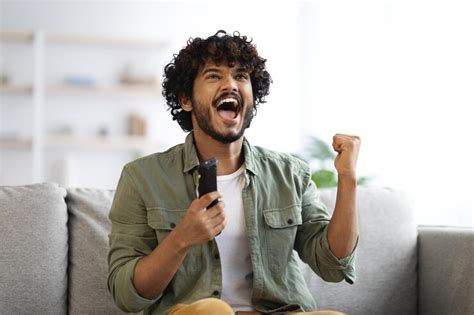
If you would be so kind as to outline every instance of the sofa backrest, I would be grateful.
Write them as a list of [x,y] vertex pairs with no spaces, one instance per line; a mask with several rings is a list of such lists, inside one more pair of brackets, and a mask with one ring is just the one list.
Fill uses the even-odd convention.
[[[320,309],[332,309],[354,314],[417,314],[417,229],[411,202],[403,192],[387,188],[373,187],[368,188],[360,187],[357,192],[357,203],[359,214],[360,236],[356,257],[357,278],[353,286],[346,283],[327,283],[318,278],[306,265],[301,265],[309,286]],[[70,311],[85,309],[89,310],[100,309],[104,311],[121,313],[115,307],[106,288],[106,256],[108,245],[107,235],[110,225],[107,217],[113,196],[113,191],[86,189],[68,189],[67,202],[70,214],[70,253]],[[336,196],[336,189],[321,189],[321,199],[331,213],[334,207]],[[96,297],[94,301],[89,298],[91,294]]]
[[[50,184],[38,184],[21,187],[0,187],[0,235],[2,242],[0,249],[0,313],[25,313],[46,310],[50,313],[64,313],[67,306],[70,314],[123,314],[114,304],[107,290],[107,262],[109,223],[107,215],[115,192],[111,190],[68,188],[65,202],[66,189]],[[356,284],[322,282],[306,265],[301,265],[309,286],[320,309],[332,309],[354,314],[416,314],[417,296],[417,252],[416,248],[417,230],[410,201],[402,192],[385,188],[358,188],[357,196],[359,213],[360,235],[356,257]],[[321,198],[329,210],[334,208],[336,189],[322,189]],[[69,236],[69,292],[67,286],[66,272]],[[68,307],[66,301],[68,295]]]
[[68,248],[67,212],[65,200],[66,190],[53,184],[36,184],[24,186],[0,186],[0,314],[65,314],[67,310],[67,282]]
[[67,190],[66,200],[69,212],[69,281],[68,304],[69,314],[124,314],[114,303],[110,294],[107,289],[107,276],[108,266],[107,262],[108,244],[108,236],[111,226],[108,216],[114,193],[112,190],[89,189],[83,188],[72,188]]
[[[356,279],[353,285],[345,283],[327,283],[322,281],[304,266],[305,278],[315,297],[320,309],[334,309],[354,315],[361,314],[417,314],[417,227],[415,222],[413,204],[407,194],[399,190],[379,187],[359,187],[357,191],[357,206],[359,214],[360,235],[356,255]],[[336,196],[336,190],[332,189],[327,190],[323,189],[321,193],[321,199],[331,213],[334,208]]]

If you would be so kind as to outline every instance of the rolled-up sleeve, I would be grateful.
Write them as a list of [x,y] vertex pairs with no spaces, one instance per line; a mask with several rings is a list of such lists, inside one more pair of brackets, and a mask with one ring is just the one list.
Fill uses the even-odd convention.
[[321,202],[319,193],[314,183],[311,179],[309,171],[304,174],[304,188],[302,196],[302,223],[298,230],[295,243],[295,249],[302,260],[311,267],[313,271],[319,275],[324,280],[330,282],[339,282],[344,280],[352,285],[355,280],[355,253],[356,245],[353,251],[349,256],[339,259],[332,252],[329,247],[327,235],[327,230],[330,219],[326,206]]
[[141,311],[157,301],[160,297],[153,300],[146,299],[140,296],[133,285],[133,277],[136,264],[140,258],[147,255],[152,252],[157,245],[156,236],[153,229],[148,226],[146,208],[140,195],[126,166],[123,170],[119,181],[109,215],[112,225],[111,233],[109,235],[109,244],[108,263],[109,267],[108,276],[108,287],[117,306],[125,312],[137,312]]

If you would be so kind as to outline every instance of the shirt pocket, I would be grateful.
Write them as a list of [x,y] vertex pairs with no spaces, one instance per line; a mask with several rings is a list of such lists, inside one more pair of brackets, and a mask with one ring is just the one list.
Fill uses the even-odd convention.
[[[153,207],[151,208],[147,208],[147,213],[148,225],[155,230],[155,233],[157,238],[158,244],[162,242],[181,221],[187,210],[171,210],[158,207]],[[177,272],[191,273],[194,273],[201,270],[202,262],[202,245],[197,245],[190,248],[184,259],[182,264]]]
[[291,259],[298,226],[302,224],[301,206],[297,205],[292,205],[278,209],[268,209],[262,211],[264,219],[264,231],[265,235],[264,240],[266,247],[270,268],[275,272],[281,273],[287,266]]

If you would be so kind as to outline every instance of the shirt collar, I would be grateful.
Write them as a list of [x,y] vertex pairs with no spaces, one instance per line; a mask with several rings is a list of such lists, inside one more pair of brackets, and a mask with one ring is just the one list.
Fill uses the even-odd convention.
[[186,137],[184,145],[184,173],[188,172],[193,169],[199,165],[199,160],[195,146],[194,141],[194,135],[192,131],[186,136]]
[[250,171],[253,175],[258,175],[255,159],[254,149],[250,144],[244,136],[243,145],[243,149],[245,161],[244,160],[246,170]]
[[[186,137],[184,145],[184,168],[183,172],[187,173],[199,165],[199,160],[195,146],[194,139],[194,133],[191,131]],[[253,147],[252,147],[244,136],[243,145],[243,151],[245,160],[244,164],[247,171],[250,171],[253,175],[258,175],[253,151]]]

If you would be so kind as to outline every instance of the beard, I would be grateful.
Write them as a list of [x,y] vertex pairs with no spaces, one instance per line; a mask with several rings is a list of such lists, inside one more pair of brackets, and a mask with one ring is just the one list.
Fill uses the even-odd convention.
[[254,109],[253,105],[247,108],[245,112],[241,112],[243,119],[243,123],[241,129],[237,132],[230,131],[226,133],[219,132],[212,126],[210,110],[200,104],[193,98],[192,99],[193,112],[198,125],[204,132],[215,140],[225,144],[231,143],[236,141],[242,137],[246,129],[249,127],[254,116]]

